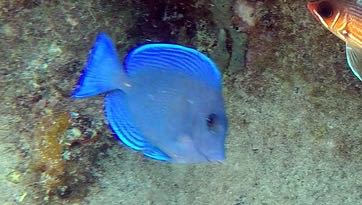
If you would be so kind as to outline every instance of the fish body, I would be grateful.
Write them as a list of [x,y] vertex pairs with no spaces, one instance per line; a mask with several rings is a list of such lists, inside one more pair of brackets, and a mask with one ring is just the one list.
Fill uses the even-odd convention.
[[319,21],[330,31],[346,43],[346,48],[347,62],[352,71],[357,78],[362,81],[362,0],[315,0],[308,2],[307,6],[309,10],[313,15]]
[[179,163],[219,162],[225,160],[225,140],[227,129],[227,120],[222,93],[221,76],[216,65],[205,55],[193,49],[173,44],[147,44],[134,49],[126,56],[123,63],[120,62],[113,42],[106,34],[100,33],[97,38],[91,51],[79,83],[72,96],[76,98],[83,98],[105,93],[105,112],[106,118],[111,128],[117,137],[124,144],[133,149],[141,152],[145,155],[157,160]]

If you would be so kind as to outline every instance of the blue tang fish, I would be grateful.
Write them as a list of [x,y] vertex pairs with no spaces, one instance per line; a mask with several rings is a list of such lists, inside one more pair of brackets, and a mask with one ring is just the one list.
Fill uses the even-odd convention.
[[227,131],[227,120],[222,93],[222,78],[216,65],[206,56],[196,50],[175,44],[147,44],[136,48],[129,52],[125,58],[123,64],[120,61],[115,46],[110,38],[104,33],[99,33],[91,50],[81,78],[73,94],[73,98],[85,98],[105,93],[105,99],[104,103],[106,119],[118,139],[124,144],[131,148],[140,152],[153,159],[175,163],[187,163],[220,162],[225,159],[225,139]]

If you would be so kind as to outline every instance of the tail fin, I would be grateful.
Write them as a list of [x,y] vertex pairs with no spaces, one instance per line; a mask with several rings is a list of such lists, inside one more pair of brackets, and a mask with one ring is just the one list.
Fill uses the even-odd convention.
[[82,74],[78,83],[78,84],[72,94],[72,97],[77,98],[81,98],[90,97],[119,88],[121,79],[122,71],[122,66],[120,61],[115,47],[110,37],[104,33],[100,33],[97,37],[88,57],[87,62],[85,66]]

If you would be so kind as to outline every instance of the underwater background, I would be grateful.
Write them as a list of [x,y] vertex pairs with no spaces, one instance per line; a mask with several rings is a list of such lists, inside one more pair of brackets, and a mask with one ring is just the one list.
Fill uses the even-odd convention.
[[[38,0],[0,0],[0,204],[88,204],[136,204],[162,205],[181,204],[219,204],[231,205],[254,204],[270,205],[275,204],[362,204],[362,83],[355,78],[347,67],[344,48],[345,44],[320,25],[306,9],[306,0],[80,0],[76,1]],[[95,36],[102,31],[113,37],[121,57],[137,45],[149,42],[170,42],[193,47],[210,56],[220,66],[224,79],[224,94],[229,122],[229,132],[226,145],[226,161],[222,164],[196,165],[179,165],[162,163],[148,159],[120,145],[115,139],[104,122],[102,97],[76,101],[69,97],[78,79]]]

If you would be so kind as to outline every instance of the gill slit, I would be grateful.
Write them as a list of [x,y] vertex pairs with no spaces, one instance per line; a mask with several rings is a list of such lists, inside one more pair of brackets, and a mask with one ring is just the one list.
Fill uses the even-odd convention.
[[343,24],[338,28],[339,27],[335,28],[336,30],[337,31],[343,34],[344,33],[346,32],[346,28],[348,23],[347,14],[344,14],[343,18],[345,19],[342,20]]
[[[346,23],[345,27],[344,32],[348,38],[347,40],[346,38],[346,43],[348,39],[348,43],[350,44],[354,44],[356,47],[361,48],[362,48],[362,42],[358,35],[355,35],[355,33],[347,30],[349,29],[347,28],[349,24],[352,24],[352,22],[347,20],[350,20],[348,19],[347,14],[345,18],[346,18]],[[350,18],[356,18],[351,16]]]
[[338,20],[340,16],[340,12],[339,10],[331,25],[331,28],[335,28],[334,27]]
[[334,28],[336,32],[336,35],[341,39],[345,41],[347,41],[347,39],[350,35],[351,34],[347,31],[346,27],[347,28],[348,21],[347,17],[348,19],[348,15],[346,12],[343,16],[342,25],[339,27]]

